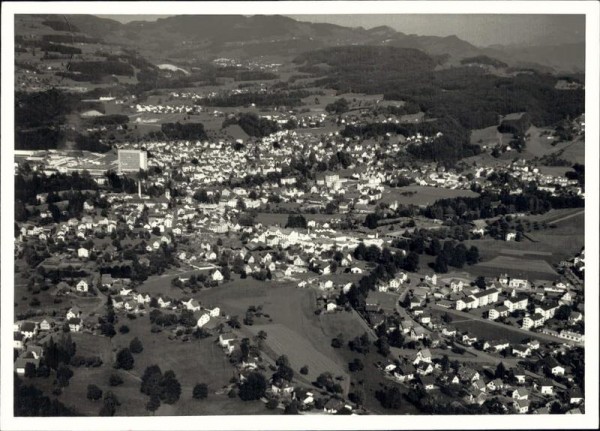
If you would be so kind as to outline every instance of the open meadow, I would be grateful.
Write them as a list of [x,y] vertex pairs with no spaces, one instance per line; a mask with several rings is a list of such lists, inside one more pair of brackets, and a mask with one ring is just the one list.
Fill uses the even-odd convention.
[[439,187],[411,185],[410,186],[387,189],[383,194],[381,201],[388,203],[398,202],[399,204],[425,206],[432,204],[438,200],[443,199],[461,197],[477,197],[479,194],[469,190],[443,188]]

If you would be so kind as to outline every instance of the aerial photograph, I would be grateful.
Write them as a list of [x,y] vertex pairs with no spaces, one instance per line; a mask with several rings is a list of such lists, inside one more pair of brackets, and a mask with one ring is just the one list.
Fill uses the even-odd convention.
[[159,15],[21,14],[14,15],[14,210],[14,262],[14,278],[13,365],[14,416],[66,416],[343,415],[585,415],[585,165],[586,15],[242,15],[228,15]]

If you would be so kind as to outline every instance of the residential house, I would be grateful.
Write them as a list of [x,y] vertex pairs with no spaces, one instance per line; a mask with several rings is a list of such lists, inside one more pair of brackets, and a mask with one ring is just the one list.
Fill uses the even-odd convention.
[[415,376],[416,370],[412,364],[404,364],[399,366],[395,369],[393,374],[396,379],[401,382],[404,382],[413,380]]
[[523,388],[518,388],[514,390],[513,391],[511,395],[512,398],[518,400],[527,400],[529,396],[529,392],[527,389]]
[[519,345],[513,346],[512,353],[514,355],[518,357],[523,358],[527,357],[531,355],[531,349],[529,346],[520,344]]
[[547,379],[543,379],[539,384],[538,387],[539,390],[542,395],[553,395],[554,393],[554,384],[551,380]]
[[544,316],[538,313],[529,316],[525,316],[522,323],[522,329],[524,329],[528,330],[532,328],[542,327],[545,321],[545,320]]
[[86,280],[80,280],[78,284],[77,282],[76,289],[77,292],[81,292],[83,293],[88,292],[89,286]]
[[204,313],[198,318],[197,322],[197,326],[200,328],[206,325],[210,320],[210,314],[208,313]]
[[23,335],[23,337],[24,341],[28,339],[32,338],[36,335],[38,331],[38,327],[37,323],[29,321],[26,321],[21,323],[20,327],[20,331]]
[[81,319],[76,317],[77,318],[72,318],[68,320],[69,328],[70,331],[73,332],[79,332],[81,329],[82,323]]
[[526,414],[529,410],[529,404],[530,404],[529,400],[525,399],[515,399],[517,400],[513,401],[513,406],[517,413],[522,414]]

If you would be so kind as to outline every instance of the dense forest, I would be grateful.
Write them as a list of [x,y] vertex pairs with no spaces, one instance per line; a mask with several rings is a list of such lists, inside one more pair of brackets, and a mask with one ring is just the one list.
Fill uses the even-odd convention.
[[435,61],[421,51],[388,47],[354,46],[332,48],[310,52],[297,57],[294,62],[305,65],[300,69],[319,77],[317,84],[345,92],[364,92],[370,94],[384,93],[384,99],[407,101],[416,105],[431,118],[454,117],[464,128],[475,129],[498,125],[498,116],[518,112],[528,112],[532,123],[537,126],[550,126],[567,117],[573,118],[584,112],[584,89],[566,91],[555,89],[557,78],[551,75],[532,71],[511,77],[500,77],[488,74],[483,69],[464,66],[434,71]]
[[440,132],[442,136],[437,137],[432,141],[418,145],[412,144],[408,146],[407,151],[417,158],[426,160],[441,161],[455,161],[461,158],[478,154],[481,150],[478,146],[470,144],[470,131],[464,128],[458,121],[451,117],[444,117],[434,121],[411,124],[379,123],[369,123],[361,125],[347,125],[340,134],[345,137],[353,137],[357,136],[365,139],[384,136],[388,133],[400,134],[407,137],[420,133],[425,136],[433,136]]
[[224,121],[222,127],[224,128],[230,125],[235,124],[239,125],[249,136],[258,137],[262,137],[267,136],[278,131],[279,128],[276,122],[265,118],[261,118],[257,115],[253,113],[240,113],[237,117],[233,117]]
[[68,69],[73,72],[77,72],[91,76],[100,77],[108,75],[134,76],[134,70],[132,66],[123,62],[111,60],[107,60],[105,61],[87,61],[73,62],[69,64]]

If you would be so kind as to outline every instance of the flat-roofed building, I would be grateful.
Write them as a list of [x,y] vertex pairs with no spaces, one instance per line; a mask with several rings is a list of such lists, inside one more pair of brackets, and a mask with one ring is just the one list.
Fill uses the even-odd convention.
[[147,162],[147,152],[142,150],[131,150],[120,149],[118,152],[118,166],[119,172],[136,172],[140,170],[140,169],[147,170],[148,167]]

